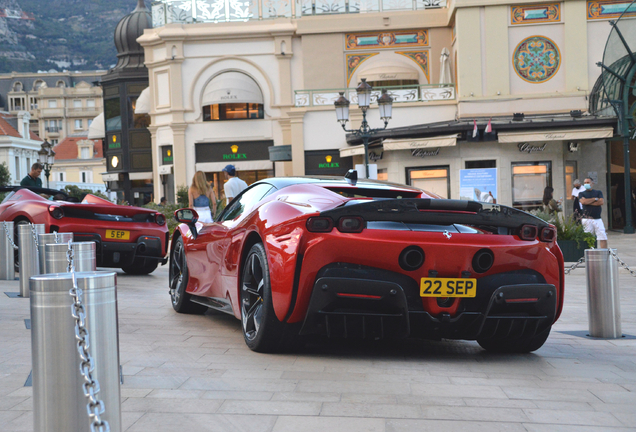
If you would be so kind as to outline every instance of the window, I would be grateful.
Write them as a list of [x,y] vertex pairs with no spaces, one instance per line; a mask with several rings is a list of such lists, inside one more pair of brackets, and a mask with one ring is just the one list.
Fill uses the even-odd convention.
[[88,119],[87,121],[88,123],[88,127],[90,127],[93,121],[93,119]]
[[121,130],[121,118],[120,97],[105,100],[104,115],[105,115],[106,131]]
[[386,168],[382,168],[384,169],[378,169],[377,176],[377,180],[386,181],[388,181],[388,169]]
[[16,183],[19,183],[22,177],[21,175],[20,164],[20,158],[16,156],[15,159],[16,181]]
[[81,100],[73,100],[73,108],[81,108],[82,106]]
[[496,168],[496,160],[476,160],[474,161],[466,161],[465,164],[465,168],[468,169],[479,169],[492,168]]
[[23,90],[23,86],[21,82],[15,82],[13,86],[13,91],[16,92],[21,92]]
[[81,149],[81,153],[80,158],[83,159],[90,159],[91,157],[90,152],[90,148],[88,147],[82,147]]
[[82,119],[76,119],[75,122],[75,129],[77,130],[82,129]]
[[572,196],[571,193],[573,189],[573,182],[577,177],[577,161],[566,161],[565,172],[565,194],[567,195],[566,200],[572,200]]
[[226,104],[217,104],[205,106],[203,108],[204,121],[229,120],[254,119],[264,119],[264,113],[263,104],[255,103],[228,103]]
[[551,162],[548,161],[544,162],[512,162],[512,191],[513,207],[527,211],[542,207],[542,200],[545,187],[552,185]]
[[247,189],[230,203],[229,207],[226,208],[220,217],[222,221],[234,220],[238,218],[253,207],[257,203],[269,192],[273,189],[273,186],[265,183],[261,183],[253,186]]
[[53,146],[56,146],[58,143],[58,139],[51,139],[50,142]]
[[30,106],[30,110],[34,110],[39,108],[38,107],[37,98],[33,97],[30,97],[29,100]]
[[93,99],[89,99],[85,102],[87,102],[87,107],[95,107],[95,100]]
[[436,167],[407,168],[407,180],[408,184],[413,186],[438,195],[444,198],[449,198],[450,194],[450,189],[449,166],[438,166]]
[[81,183],[92,183],[92,171],[81,171],[80,174],[80,179]]
[[31,160],[30,158],[26,158],[26,166],[27,172],[30,172],[31,170]]
[[399,87],[411,86],[415,86],[419,85],[419,80],[415,79],[387,79],[389,80],[368,81],[366,82],[370,85],[375,89],[376,87],[379,89],[386,87],[401,86]]
[[57,100],[48,100],[48,108],[57,108]]
[[64,182],[65,180],[65,172],[59,172],[58,174],[58,178],[57,180],[61,182]]

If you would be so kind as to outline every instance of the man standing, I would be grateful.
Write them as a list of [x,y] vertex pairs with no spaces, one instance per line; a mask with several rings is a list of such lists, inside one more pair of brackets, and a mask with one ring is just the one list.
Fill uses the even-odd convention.
[[595,190],[593,188],[593,180],[589,177],[584,180],[584,186],[585,190],[579,194],[579,201],[583,207],[583,217],[582,221],[585,231],[594,234],[599,242],[599,248],[607,248],[607,237],[604,225],[601,216],[602,206],[604,203],[603,195],[601,191]]
[[236,177],[236,168],[232,165],[227,165],[222,171],[226,180],[224,186],[224,190],[226,198],[226,204],[229,204],[233,198],[237,196],[244,190],[248,187],[245,181],[241,180],[240,178]]
[[573,211],[575,216],[580,216],[582,212],[582,206],[579,201],[579,194],[586,190],[581,184],[580,179],[575,179],[573,183],[573,187],[571,195],[573,200]]
[[20,185],[23,186],[30,186],[35,187],[42,188],[42,181],[40,177],[43,167],[38,161],[31,166],[31,171],[21,180]]

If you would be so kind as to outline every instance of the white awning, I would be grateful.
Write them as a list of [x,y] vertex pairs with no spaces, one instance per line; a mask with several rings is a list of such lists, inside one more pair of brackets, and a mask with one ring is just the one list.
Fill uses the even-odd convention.
[[91,125],[89,126],[87,139],[105,139],[105,132],[104,113],[102,112],[93,119]]
[[413,68],[403,66],[387,65],[386,66],[374,67],[358,72],[358,79],[364,78],[372,82],[377,81],[400,80],[419,80],[419,72]]
[[455,135],[433,137],[421,139],[387,139],[383,141],[384,150],[388,151],[393,150],[405,150],[419,148],[432,148],[454,146],[456,145],[458,135],[454,134]]
[[134,114],[149,114],[151,109],[150,98],[150,91],[148,86],[141,93],[137,99],[135,105]]
[[132,172],[130,173],[129,174],[129,179],[132,180],[141,180],[152,179],[152,172]]
[[610,138],[613,136],[613,127],[603,127],[601,128],[592,128],[565,130],[554,130],[515,132],[504,133],[502,132],[498,133],[498,141],[501,143],[539,142],[556,141],[588,140]]
[[[357,145],[359,146],[354,146],[343,148],[339,150],[340,154],[340,157],[349,157],[359,155],[364,155],[364,145]],[[376,149],[374,146],[374,150]]]
[[207,85],[204,91],[202,99],[202,106],[230,103],[254,103],[263,104],[263,95],[257,83],[251,77],[239,72],[227,72],[221,74],[214,78]]
[[257,160],[253,161],[239,161],[216,162],[195,163],[195,171],[212,172],[221,172],[226,165],[230,162],[234,165],[237,171],[260,170],[272,170],[274,166],[272,161],[266,160]]

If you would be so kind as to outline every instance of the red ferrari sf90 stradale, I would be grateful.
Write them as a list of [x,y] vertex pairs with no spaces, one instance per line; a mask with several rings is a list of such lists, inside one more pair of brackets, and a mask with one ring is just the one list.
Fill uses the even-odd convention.
[[109,201],[90,194],[85,196],[82,202],[58,190],[26,187],[4,187],[0,192],[9,192],[0,205],[0,221],[13,221],[17,240],[17,225],[24,223],[45,224],[45,232],[73,232],[75,241],[92,241],[96,242],[97,266],[121,268],[127,273],[136,274],[148,274],[155,270],[160,261],[165,262],[169,234],[165,218],[161,213],[148,209],[113,204]]
[[241,320],[245,340],[250,349],[261,352],[273,352],[284,348],[298,336],[316,334],[330,337],[371,338],[417,337],[475,340],[486,350],[509,352],[529,352],[542,347],[562,310],[564,294],[563,259],[553,226],[529,214],[501,205],[443,199],[413,187],[374,181],[308,177],[302,178],[273,178],[257,182],[232,201],[213,224],[199,224],[195,210],[183,209],[175,213],[181,223],[172,238],[169,281],[172,304],[177,313],[202,313],[209,307],[229,313]]

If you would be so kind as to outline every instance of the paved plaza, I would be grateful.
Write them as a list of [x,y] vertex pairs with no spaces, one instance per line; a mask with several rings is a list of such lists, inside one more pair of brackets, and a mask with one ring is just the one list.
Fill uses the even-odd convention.
[[[475,342],[410,340],[379,344],[313,342],[297,352],[279,355],[251,353],[243,341],[239,320],[213,311],[203,316],[179,315],[172,310],[167,287],[167,265],[148,276],[118,275],[120,346],[124,377],[122,389],[123,430],[131,432],[162,431],[336,432],[373,431],[583,431],[636,430],[636,278],[621,270],[620,281],[623,334],[633,336],[617,340],[593,340],[585,337],[587,326],[587,306],[584,268],[567,275],[565,307],[545,346],[531,355],[501,355],[484,352]],[[0,282],[0,432],[33,431],[31,387],[24,386],[31,369],[30,331],[25,328],[25,319],[29,317],[29,300],[10,298],[2,293],[19,291],[18,282]],[[609,243],[629,265],[636,267],[636,237],[611,233]]]

